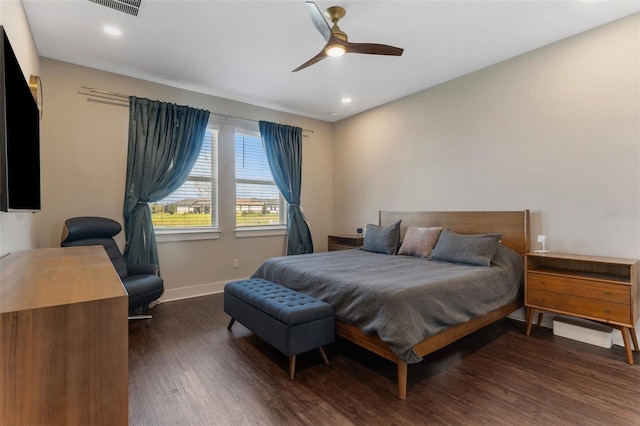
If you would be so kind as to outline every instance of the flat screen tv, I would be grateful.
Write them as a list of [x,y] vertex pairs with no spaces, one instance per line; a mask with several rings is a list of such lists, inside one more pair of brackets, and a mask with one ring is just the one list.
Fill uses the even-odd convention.
[[40,144],[39,123],[40,117],[38,107],[20,67],[4,28],[0,26],[1,41],[0,48],[1,72],[0,83],[0,210],[5,212],[14,211],[41,211],[40,158]]

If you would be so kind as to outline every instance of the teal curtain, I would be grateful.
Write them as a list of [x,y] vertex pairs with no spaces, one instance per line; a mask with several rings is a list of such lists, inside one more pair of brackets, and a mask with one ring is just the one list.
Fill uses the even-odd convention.
[[274,181],[289,205],[287,220],[288,231],[287,242],[287,255],[313,253],[313,243],[309,227],[303,214],[300,204],[302,165],[302,128],[268,122],[260,121],[259,126],[265,152]]
[[209,118],[209,111],[146,99],[133,97],[130,97],[129,134],[126,182],[123,212],[126,242],[124,256],[128,264],[159,263],[149,203],[161,200],[173,192],[184,183],[200,153]]

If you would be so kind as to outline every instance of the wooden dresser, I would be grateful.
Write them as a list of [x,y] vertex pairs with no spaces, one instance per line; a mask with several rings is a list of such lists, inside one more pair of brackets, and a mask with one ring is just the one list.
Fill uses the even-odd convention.
[[106,425],[128,425],[128,296],[114,268],[102,246],[26,250],[14,253],[0,260],[0,347],[1,359],[0,382],[0,425]]
[[558,253],[528,253],[526,257],[525,292],[526,320],[526,335],[530,334],[534,315],[538,311],[538,326],[541,321],[543,310],[592,320],[620,330],[623,338],[628,362],[633,365],[632,349],[629,340],[630,335],[635,351],[639,350],[635,329],[639,313],[638,272],[639,260]]

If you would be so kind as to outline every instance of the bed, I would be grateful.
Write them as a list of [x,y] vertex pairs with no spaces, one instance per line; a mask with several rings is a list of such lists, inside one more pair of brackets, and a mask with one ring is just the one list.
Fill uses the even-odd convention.
[[380,211],[378,229],[398,227],[402,239],[410,227],[442,227],[449,235],[464,236],[482,234],[499,234],[500,241],[488,267],[402,255],[392,255],[356,249],[266,259],[252,276],[266,279],[325,301],[332,305],[336,313],[338,335],[397,364],[398,398],[406,399],[408,365],[422,361],[423,357],[513,312],[522,306],[524,255],[529,250],[529,211],[469,212],[400,212]]

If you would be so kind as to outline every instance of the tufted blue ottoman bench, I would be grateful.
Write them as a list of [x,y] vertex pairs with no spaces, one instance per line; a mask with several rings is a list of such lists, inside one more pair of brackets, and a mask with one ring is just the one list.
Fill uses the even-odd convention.
[[253,278],[226,283],[224,290],[224,311],[232,317],[227,327],[230,331],[236,320],[265,341],[289,357],[289,379],[294,380],[296,355],[318,348],[325,364],[330,365],[322,346],[333,342],[335,338],[335,318],[332,306],[327,303],[285,287],[260,278]]

